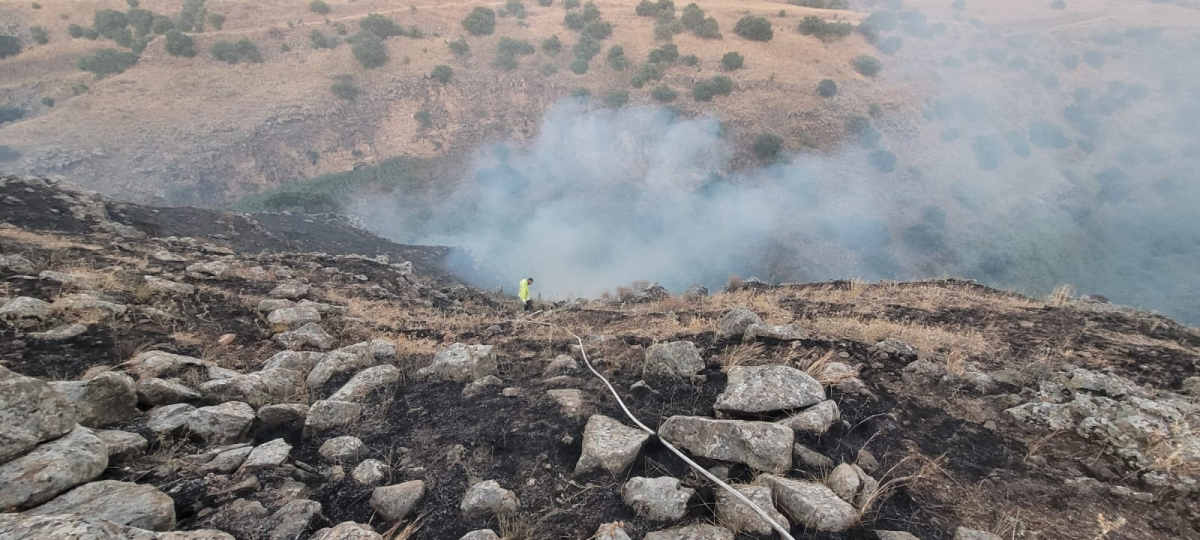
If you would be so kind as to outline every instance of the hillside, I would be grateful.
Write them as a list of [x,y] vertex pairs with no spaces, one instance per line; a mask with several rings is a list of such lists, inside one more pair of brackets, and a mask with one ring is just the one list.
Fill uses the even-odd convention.
[[[277,224],[258,217],[110,203],[47,181],[0,178],[0,201],[7,205],[0,224],[0,397],[0,498],[1,538],[198,539],[712,538],[768,538],[769,526],[666,450],[665,439],[787,523],[794,539],[1189,539],[1200,535],[1197,490],[1200,439],[1196,435],[1200,332],[1159,316],[1064,294],[1044,301],[957,280],[873,284],[845,281],[774,286],[733,279],[725,290],[672,296],[647,284],[606,299],[538,303],[536,314],[522,314],[513,298],[463,286],[440,265],[436,249],[391,245],[338,223],[303,220]],[[641,436],[585,361],[609,380],[635,416],[657,433]],[[325,238],[360,238],[342,253],[326,253]],[[211,223],[243,219],[239,237]]]

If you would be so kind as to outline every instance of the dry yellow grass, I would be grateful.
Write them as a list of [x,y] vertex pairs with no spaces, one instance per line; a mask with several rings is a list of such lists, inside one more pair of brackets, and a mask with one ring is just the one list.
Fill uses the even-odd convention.
[[995,338],[987,336],[978,330],[966,327],[949,329],[927,325],[878,319],[870,319],[859,317],[819,317],[805,321],[805,325],[823,334],[871,344],[887,338],[895,338],[910,345],[922,353],[928,354],[937,352],[948,353],[958,352],[970,356],[994,355],[1001,354],[1007,347]]
[[0,228],[0,239],[14,242],[51,251],[59,251],[69,249],[80,249],[92,251],[101,251],[101,247],[96,245],[78,242],[57,234],[34,232],[23,229],[11,228]]

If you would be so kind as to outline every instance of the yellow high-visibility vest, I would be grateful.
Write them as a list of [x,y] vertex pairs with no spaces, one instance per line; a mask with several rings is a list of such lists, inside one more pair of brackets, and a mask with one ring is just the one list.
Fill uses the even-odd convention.
[[524,302],[530,300],[529,284],[527,279],[522,279],[519,283],[519,291],[518,295],[520,299]]

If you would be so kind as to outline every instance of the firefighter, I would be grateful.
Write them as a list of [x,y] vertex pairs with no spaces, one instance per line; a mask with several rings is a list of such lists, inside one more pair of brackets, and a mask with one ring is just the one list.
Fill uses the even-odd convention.
[[529,277],[519,282],[519,289],[518,296],[523,303],[524,309],[526,311],[532,311],[532,303],[530,297],[529,287],[534,283],[533,277]]

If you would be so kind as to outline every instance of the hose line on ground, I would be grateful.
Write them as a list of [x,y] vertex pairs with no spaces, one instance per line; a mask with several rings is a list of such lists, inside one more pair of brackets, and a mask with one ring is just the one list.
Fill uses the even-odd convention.
[[576,339],[580,347],[581,355],[585,364],[591,373],[604,383],[628,418],[642,430],[655,437],[668,449],[696,471],[716,484],[746,504],[768,523],[786,540],[794,540],[789,531],[782,526],[757,504],[695,462],[674,446],[661,437],[654,431],[637,419],[629,409],[611,383],[593,367],[588,358],[582,338],[569,329],[557,324],[539,321],[513,320],[514,323],[541,325],[557,328],[568,333]]

